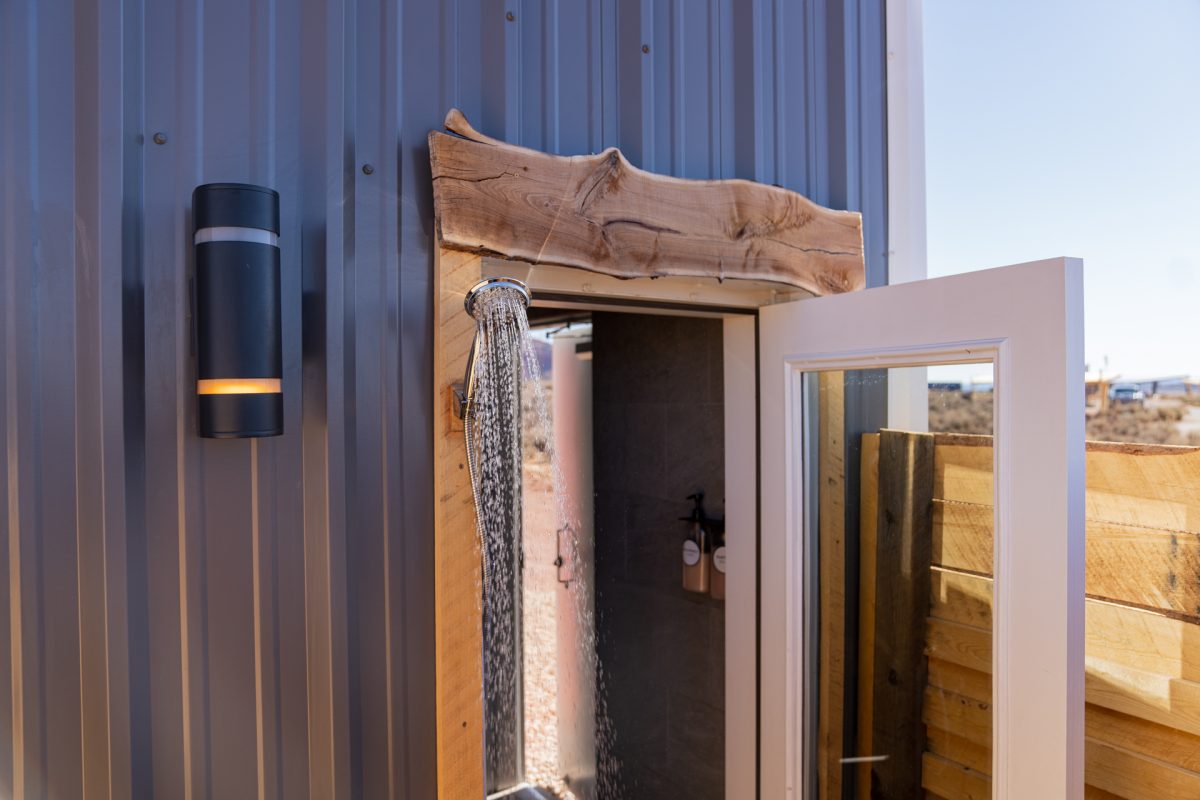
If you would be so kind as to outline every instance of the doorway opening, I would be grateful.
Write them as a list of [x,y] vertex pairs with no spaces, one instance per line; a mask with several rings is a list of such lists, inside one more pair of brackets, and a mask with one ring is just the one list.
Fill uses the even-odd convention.
[[725,642],[723,525],[725,490],[723,323],[719,318],[598,311],[581,312],[534,308],[529,311],[549,420],[544,420],[529,390],[523,407],[524,569],[522,582],[524,782],[550,796],[585,798],[721,798],[725,796]]

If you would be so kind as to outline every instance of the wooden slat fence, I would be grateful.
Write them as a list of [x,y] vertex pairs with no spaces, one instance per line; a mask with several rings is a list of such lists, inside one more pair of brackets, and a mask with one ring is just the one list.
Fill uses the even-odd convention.
[[[1137,800],[1200,798],[1200,449],[1091,443],[1087,444],[1086,797]],[[895,486],[906,485],[915,492],[908,511],[910,524],[927,519],[928,529],[910,535],[928,535],[932,546],[926,571],[925,623],[907,627],[923,640],[924,663],[916,666],[924,687],[919,699],[924,745],[918,770],[920,786],[902,784],[904,766],[862,765],[857,783],[859,798],[924,797],[936,800],[975,800],[990,797],[993,489],[991,437],[884,432],[863,438],[862,478],[861,577],[863,614],[860,627],[859,664],[872,664],[876,675],[903,634],[898,620],[881,615],[876,602],[896,573],[894,562],[885,562],[889,525],[906,524],[883,505],[896,505]],[[886,752],[871,747],[871,734],[904,725],[902,704],[881,705],[869,673],[859,675],[859,753]],[[931,476],[888,474],[896,471],[931,468],[920,458],[897,461],[895,453],[932,450]],[[932,478],[932,499],[922,488]],[[912,590],[910,577],[901,590]]]

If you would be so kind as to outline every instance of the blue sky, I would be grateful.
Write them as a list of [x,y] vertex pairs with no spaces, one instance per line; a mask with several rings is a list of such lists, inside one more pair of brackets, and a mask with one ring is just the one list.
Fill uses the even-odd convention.
[[1187,373],[1200,376],[1200,0],[1150,0],[1138,2],[1040,0],[925,0],[924,33],[929,273],[930,277],[1060,255],[1081,256],[1085,261],[1086,354],[1093,369],[1107,356],[1110,370],[1132,377]]

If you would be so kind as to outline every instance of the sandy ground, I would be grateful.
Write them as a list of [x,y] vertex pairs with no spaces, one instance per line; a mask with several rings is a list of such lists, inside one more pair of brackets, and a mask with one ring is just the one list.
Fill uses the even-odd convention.
[[553,791],[564,799],[571,797],[561,780],[558,769],[557,748],[556,604],[557,578],[554,562],[557,555],[554,505],[549,464],[526,462],[524,472],[524,506],[523,529],[525,556],[523,625],[524,629],[524,691],[526,780],[531,784]]

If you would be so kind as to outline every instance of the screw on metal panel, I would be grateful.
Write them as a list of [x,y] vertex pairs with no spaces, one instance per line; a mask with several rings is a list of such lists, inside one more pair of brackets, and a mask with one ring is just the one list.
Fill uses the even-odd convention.
[[371,175],[374,171],[374,167],[370,164],[364,164],[362,167],[363,174],[367,175]]
[[643,44],[642,49],[643,54],[648,54],[650,51],[650,46],[647,44]]
[[509,22],[515,21],[515,16],[514,12],[510,11],[509,10],[506,14],[506,18]]
[[153,134],[152,139],[154,143],[158,145],[164,145],[167,141],[167,137],[165,133],[161,132],[157,132]]

